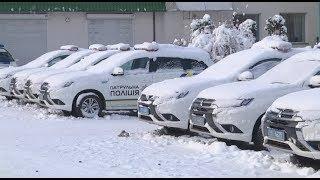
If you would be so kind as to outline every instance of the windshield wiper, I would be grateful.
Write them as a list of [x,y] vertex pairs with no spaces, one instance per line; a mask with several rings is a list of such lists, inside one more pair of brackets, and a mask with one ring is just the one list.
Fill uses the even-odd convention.
[[277,81],[273,82],[269,83],[271,84],[289,84],[289,83]]

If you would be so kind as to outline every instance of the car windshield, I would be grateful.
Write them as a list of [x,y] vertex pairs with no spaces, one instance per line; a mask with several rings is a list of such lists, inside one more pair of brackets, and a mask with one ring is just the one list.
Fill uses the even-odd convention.
[[318,60],[300,60],[298,61],[285,61],[279,64],[258,78],[256,79],[259,81],[263,81],[264,83],[277,84],[293,84],[297,82],[299,82],[305,79],[315,71],[320,65],[320,61]]
[[264,53],[264,51],[247,50],[243,50],[243,51],[229,55],[211,66],[198,75],[199,76],[209,77],[216,78],[223,78],[227,75],[225,74],[232,75],[233,75],[244,69],[249,66],[265,58],[270,58],[270,53]]
[[14,61],[10,54],[5,50],[4,49],[0,49],[0,63],[2,63],[9,64],[9,63]]

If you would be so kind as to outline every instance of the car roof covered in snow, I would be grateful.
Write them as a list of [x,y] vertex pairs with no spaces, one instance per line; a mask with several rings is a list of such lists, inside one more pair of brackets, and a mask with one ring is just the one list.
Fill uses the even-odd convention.
[[302,52],[308,50],[312,50],[311,48],[305,49],[307,48],[293,48],[289,51],[288,52],[284,52],[270,48],[267,48],[263,49],[263,48],[259,49],[253,48],[255,49],[248,49],[237,52],[229,55],[222,59],[199,74],[199,76],[208,76],[218,78],[225,78],[227,73],[231,76],[234,76],[234,74],[238,73],[247,67],[253,65],[261,60],[272,58],[281,58],[285,59],[297,53]]
[[[199,48],[193,47],[184,47],[178,46],[171,44],[159,44],[159,49],[154,51],[140,50],[136,50],[124,51],[114,55],[108,58],[108,61],[103,62],[96,66],[90,68],[88,71],[108,71],[112,69],[115,67],[120,66],[124,63],[130,60],[138,58],[147,57],[151,58],[158,57],[177,57],[189,59],[194,59],[199,61],[203,61],[205,63],[209,65],[210,65],[214,62],[210,59],[210,57],[209,53]],[[107,69],[107,66],[111,68],[111,69]]]

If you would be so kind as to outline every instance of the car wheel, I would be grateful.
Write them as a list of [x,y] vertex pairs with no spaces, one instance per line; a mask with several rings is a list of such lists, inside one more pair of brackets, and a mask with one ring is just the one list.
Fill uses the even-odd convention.
[[75,107],[75,112],[74,112],[77,117],[79,117],[92,118],[98,115],[100,117],[104,116],[102,114],[102,103],[99,97],[95,95],[88,95],[86,96],[85,96],[80,100],[79,105]]
[[255,145],[255,150],[261,151],[259,150],[265,150],[267,149],[263,146],[264,138],[262,133],[262,129],[261,124],[260,124],[256,126],[254,130],[253,136],[252,140],[253,138],[254,147]]

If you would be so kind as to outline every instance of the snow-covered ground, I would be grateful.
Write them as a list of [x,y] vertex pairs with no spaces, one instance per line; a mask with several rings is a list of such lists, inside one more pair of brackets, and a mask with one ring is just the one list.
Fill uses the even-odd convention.
[[[191,137],[186,135],[177,137],[166,135],[155,135],[154,130],[159,127],[138,121],[136,117],[117,115],[105,116],[104,118],[86,119],[60,116],[60,113],[40,108],[35,105],[18,105],[16,101],[7,101],[0,98],[0,118],[1,122],[0,131],[0,177],[7,177],[301,177],[320,176],[320,172],[317,172],[311,168],[300,168],[288,162],[288,155],[278,154],[275,159],[266,151],[258,152],[250,150],[241,150],[233,145],[228,147],[225,143],[195,136]],[[129,132],[130,137],[117,137],[122,130]]]

